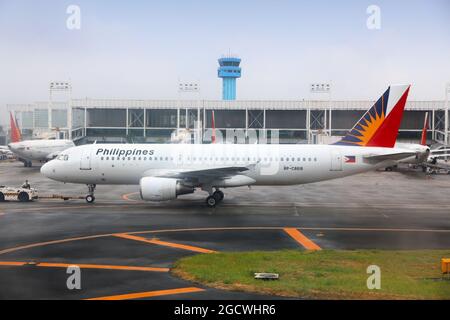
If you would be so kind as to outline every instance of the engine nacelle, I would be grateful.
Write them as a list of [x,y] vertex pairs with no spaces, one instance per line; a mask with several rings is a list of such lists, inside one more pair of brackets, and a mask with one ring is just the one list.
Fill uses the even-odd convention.
[[176,199],[180,195],[192,193],[194,192],[194,188],[184,186],[178,180],[169,178],[145,177],[140,180],[140,194],[142,199],[148,201],[166,201]]

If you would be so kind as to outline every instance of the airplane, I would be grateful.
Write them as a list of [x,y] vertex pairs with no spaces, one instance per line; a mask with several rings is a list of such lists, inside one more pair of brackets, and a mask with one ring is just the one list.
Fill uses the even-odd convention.
[[[438,148],[432,149],[427,145],[427,134],[429,127],[429,113],[426,111],[425,116],[424,124],[421,135],[420,144],[405,143],[401,143],[397,142],[395,145],[396,148],[400,148],[410,150],[415,152],[415,155],[405,159],[400,160],[398,163],[406,164],[410,166],[417,167],[421,167],[423,172],[427,172],[428,169],[438,169],[449,170],[449,166],[444,165],[440,165],[437,163],[438,159],[443,158],[447,159],[450,155],[449,154],[450,150],[448,147],[442,146]],[[392,171],[395,166],[385,168],[386,171]]]
[[395,164],[397,161],[415,155],[413,151],[394,147],[410,87],[410,85],[392,85],[341,140],[331,145],[234,144],[138,144],[134,145],[120,144],[115,145],[97,144],[74,147],[64,151],[55,159],[45,164],[41,169],[42,175],[56,181],[67,183],[85,184],[89,187],[86,202],[91,203],[95,201],[94,191],[97,185],[111,185],[116,184],[139,185],[141,199],[148,201],[167,201],[175,199],[181,195],[193,193],[198,188],[208,193],[206,201],[207,207],[214,207],[224,199],[223,188],[259,185],[271,186],[284,185],[297,185],[344,177],[373,170]]
[[11,138],[11,142],[8,146],[9,150],[18,156],[19,161],[23,162],[25,167],[32,167],[32,162],[34,161],[45,162],[53,159],[63,151],[76,145],[72,141],[63,139],[59,140],[29,140],[21,141],[22,139],[20,131],[11,112],[10,114]]
[[424,125],[422,131],[421,137],[420,144],[410,143],[406,143],[396,142],[395,148],[399,148],[409,150],[415,153],[413,156],[400,160],[397,164],[385,168],[385,171],[393,171],[394,167],[395,169],[399,163],[406,164],[417,167],[418,166],[422,166],[427,160],[430,154],[430,149],[426,143],[427,139],[428,123],[428,111],[425,115]]

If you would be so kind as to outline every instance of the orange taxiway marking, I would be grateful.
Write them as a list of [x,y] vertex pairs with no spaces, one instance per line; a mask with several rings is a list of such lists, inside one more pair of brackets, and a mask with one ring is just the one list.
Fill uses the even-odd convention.
[[171,270],[168,268],[146,267],[131,266],[109,265],[82,264],[78,264],[74,263],[70,264],[66,263],[49,263],[43,262],[39,263],[29,262],[20,262],[0,261],[0,266],[21,266],[32,265],[38,267],[69,268],[67,267],[76,266],[82,269],[97,269],[120,270],[135,271],[158,272],[168,272]]
[[135,192],[131,193],[122,195],[122,199],[127,201],[138,202],[139,202],[139,200],[133,199],[128,198],[133,195],[138,194],[138,192]]
[[204,289],[193,287],[189,287],[185,288],[173,289],[165,290],[151,291],[147,292],[127,294],[94,298],[86,299],[87,300],[123,300],[136,299],[154,297],[161,296],[178,294],[187,293],[200,292],[204,291]]
[[283,230],[291,237],[303,246],[305,249],[310,250],[321,250],[321,248],[316,244],[308,238],[301,233],[298,229],[294,228],[284,228]]
[[154,239],[149,239],[142,237],[135,236],[128,234],[115,234],[114,236],[121,238],[138,241],[153,244],[164,246],[192,251],[202,253],[216,253],[216,251],[211,250],[198,247],[180,244],[163,241],[158,240]]
[[26,262],[8,262],[4,261],[6,262],[0,262],[0,266],[23,266],[27,264]]
[[[417,233],[441,233],[450,234],[450,229],[439,229],[395,228],[371,228],[335,227],[298,227],[303,230],[316,231],[328,231],[351,232],[388,232]],[[275,226],[269,227],[256,227],[220,227],[198,228],[163,229],[126,232],[130,235],[133,234],[135,235],[140,234],[159,234],[179,232],[197,232],[220,231],[227,231],[236,230],[240,231],[257,230],[261,231],[268,230],[283,230],[287,228]],[[71,242],[89,240],[114,236],[118,233],[107,233],[105,234],[100,234],[68,238],[24,245],[14,247],[0,250],[0,255],[23,250]]]

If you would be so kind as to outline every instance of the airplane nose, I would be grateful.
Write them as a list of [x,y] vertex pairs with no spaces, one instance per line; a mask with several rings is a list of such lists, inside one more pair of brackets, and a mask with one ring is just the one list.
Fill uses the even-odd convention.
[[42,175],[43,175],[48,178],[51,178],[53,173],[54,173],[53,167],[51,161],[47,163],[46,163],[42,166],[40,171]]

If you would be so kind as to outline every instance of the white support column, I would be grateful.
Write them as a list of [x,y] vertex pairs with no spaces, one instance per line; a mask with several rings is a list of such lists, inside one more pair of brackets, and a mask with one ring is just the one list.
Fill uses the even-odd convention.
[[445,95],[445,129],[444,131],[445,135],[444,142],[445,140],[445,145],[448,146],[449,138],[449,133],[450,135],[449,128],[449,99],[450,87],[450,83],[448,83],[446,84]]
[[332,135],[332,111],[331,104],[330,102],[329,117],[329,134],[331,138]]
[[129,134],[129,109],[130,108],[126,107],[126,136],[130,135]]
[[73,120],[73,113],[72,115],[73,109],[72,96],[72,92],[70,89],[69,94],[69,100],[67,114],[67,119],[68,135],[68,139],[71,140],[72,140],[72,136]]
[[144,107],[144,117],[143,129],[144,131],[143,136],[145,139],[146,135],[146,119],[147,121],[146,110],[147,110],[145,106]]
[[50,89],[49,94],[48,112],[48,128],[50,132],[52,129],[52,113],[53,105],[52,107],[53,101],[52,89]]
[[432,140],[434,141],[436,140],[435,125],[435,111],[434,107],[435,109],[434,105],[433,108],[431,115],[432,119],[431,117],[432,134]]
[[311,101],[309,100],[307,104],[306,115],[306,125],[307,139],[309,145],[311,142],[311,130],[310,125],[311,107]]
[[248,113],[249,111],[247,106],[245,109],[245,140],[247,144],[248,134]]
[[[84,134],[86,138],[87,135],[87,107],[85,107],[84,110]],[[86,101],[87,103],[87,100]]]

